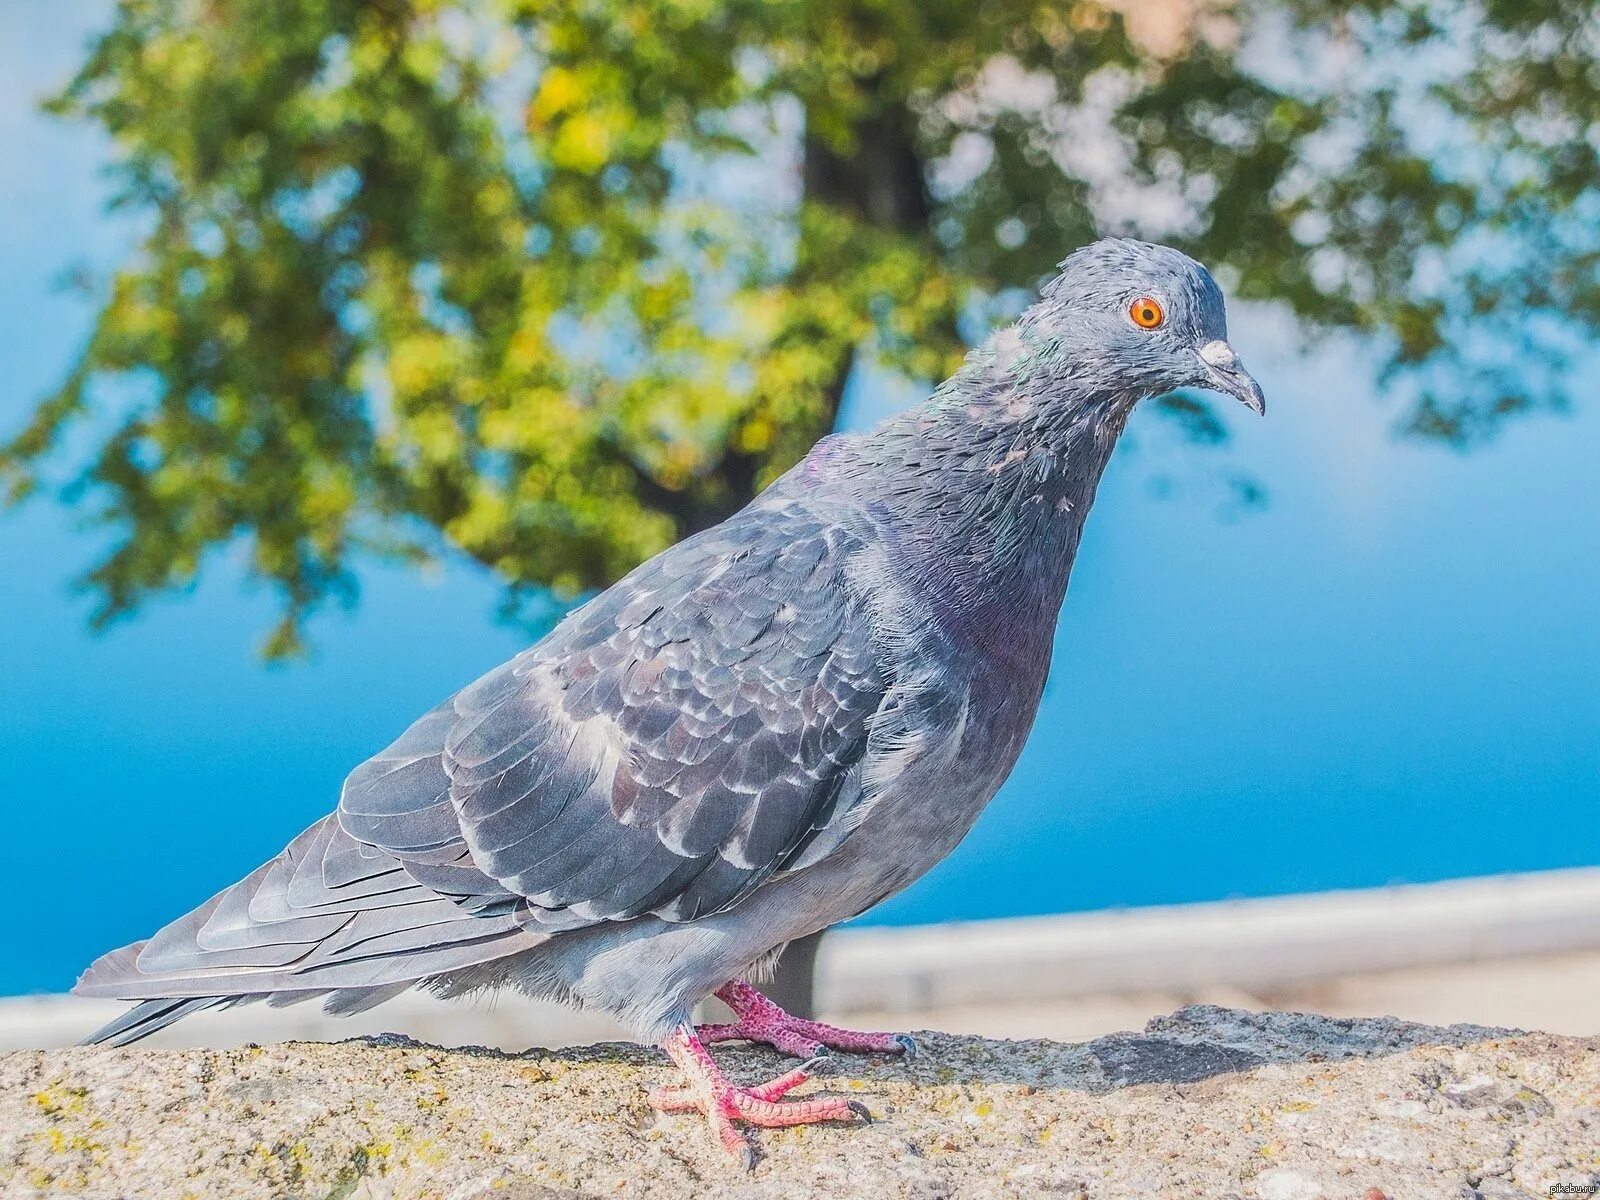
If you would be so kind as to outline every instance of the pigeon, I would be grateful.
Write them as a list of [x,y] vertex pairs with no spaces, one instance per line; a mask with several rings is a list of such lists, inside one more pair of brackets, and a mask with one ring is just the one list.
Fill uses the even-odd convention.
[[[415,986],[449,997],[503,987],[608,1013],[679,1066],[684,1082],[650,1094],[658,1110],[700,1113],[736,1162],[754,1163],[748,1128],[870,1119],[862,1104],[821,1095],[787,1099],[829,1051],[909,1055],[916,1046],[906,1035],[852,1031],[789,1015],[756,989],[785,944],[859,915],[918,879],[959,843],[1014,766],[1038,710],[1071,566],[1102,473],[1137,401],[1182,388],[1217,390],[1264,414],[1263,392],[1228,343],[1222,292],[1204,267],[1173,248],[1114,237],[1075,250],[1013,325],[988,337],[926,401],[860,435],[831,434],[737,514],[667,549],[573,611],[543,639],[432,709],[345,780],[337,807],[255,872],[148,938],[100,957],[77,982],[76,993],[139,1002],[87,1040],[126,1045],[199,1010],[256,1001],[279,1005],[317,998],[333,1013],[359,1012]],[[706,1047],[734,1038],[765,1043],[806,1063],[762,1085],[734,1086]],[[733,1022],[695,1027],[692,1010],[713,993],[733,1010]]]

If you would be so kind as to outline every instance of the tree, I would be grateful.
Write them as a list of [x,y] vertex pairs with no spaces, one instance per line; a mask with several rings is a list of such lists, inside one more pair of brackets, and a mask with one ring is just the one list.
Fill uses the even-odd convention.
[[[1451,0],[1397,5],[1356,0],[1271,0],[1165,5],[1115,0],[120,0],[113,23],[52,109],[104,125],[118,146],[119,204],[148,218],[139,251],[111,279],[94,329],[69,377],[0,453],[13,501],[66,474],[118,538],[90,577],[103,623],[196,576],[209,550],[242,538],[284,607],[266,652],[293,653],[309,612],[350,590],[361,556],[465,552],[503,576],[512,596],[575,596],[743,504],[833,423],[853,364],[865,357],[918,377],[937,378],[1069,248],[1107,229],[1173,240],[1215,266],[1235,295],[1284,303],[1309,331],[1358,330],[1378,338],[1409,398],[1404,428],[1468,445],[1515,411],[1562,405],[1561,355],[1600,326],[1595,121],[1600,112],[1596,22],[1587,5],[1549,0]],[[1165,409],[1201,440],[1220,430],[1201,400],[1171,396]],[[55,452],[75,427],[95,442],[85,461]]]

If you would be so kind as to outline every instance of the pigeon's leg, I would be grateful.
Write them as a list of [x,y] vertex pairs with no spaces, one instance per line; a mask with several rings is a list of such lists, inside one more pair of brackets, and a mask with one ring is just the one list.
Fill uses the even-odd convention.
[[708,1043],[732,1040],[745,1040],[765,1043],[786,1054],[802,1058],[810,1058],[833,1049],[855,1053],[895,1053],[914,1058],[917,1044],[906,1034],[851,1031],[827,1024],[792,1016],[746,982],[734,980],[714,993],[735,1012],[736,1023],[703,1025],[696,1028],[700,1038]]
[[649,1098],[652,1105],[663,1112],[702,1111],[723,1149],[747,1168],[754,1167],[755,1151],[736,1126],[740,1124],[756,1127],[775,1128],[832,1121],[872,1120],[867,1108],[855,1100],[820,1097],[785,1102],[780,1098],[809,1079],[809,1062],[765,1084],[737,1088],[724,1075],[693,1030],[681,1025],[662,1044],[662,1048],[687,1075],[686,1085],[656,1089]]

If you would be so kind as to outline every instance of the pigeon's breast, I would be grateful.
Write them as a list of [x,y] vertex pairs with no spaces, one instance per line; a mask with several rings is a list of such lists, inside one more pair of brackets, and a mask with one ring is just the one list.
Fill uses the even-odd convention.
[[862,771],[865,795],[859,824],[834,852],[807,871],[813,902],[824,908],[829,923],[852,917],[908,886],[949,854],[963,839],[1011,771],[1031,729],[1042,688],[1044,661],[1019,662],[961,642],[939,622],[930,622],[904,587],[879,575],[872,591],[895,686],[882,711]]
[[[885,708],[894,712],[918,747],[920,757],[935,762],[957,742],[956,762],[937,769],[957,771],[982,806],[1009,773],[1033,725],[1049,669],[1054,629],[1054,610],[1042,605],[1007,603],[1003,592],[978,604],[955,605],[902,570],[891,548],[864,552],[857,561],[851,582],[867,599],[889,678],[894,679],[894,693]],[[904,746],[907,737],[893,739]]]
[[951,698],[959,719],[954,726],[928,731],[915,754],[898,756],[893,777],[883,780],[879,792],[858,828],[827,858],[780,886],[791,884],[807,898],[801,909],[811,915],[806,928],[793,931],[792,936],[853,918],[908,887],[943,859],[962,841],[1012,769],[1025,738],[1011,712],[984,705],[974,708],[970,693]]

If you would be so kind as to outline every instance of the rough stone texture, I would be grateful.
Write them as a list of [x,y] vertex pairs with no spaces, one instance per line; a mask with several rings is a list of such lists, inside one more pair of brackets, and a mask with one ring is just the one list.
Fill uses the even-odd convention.
[[[614,1197],[1053,1197],[1302,1200],[1505,1200],[1600,1182],[1600,1041],[1472,1027],[1433,1028],[1386,1019],[1350,1020],[1190,1006],[1145,1028],[1076,1045],[920,1035],[923,1054],[913,1063],[841,1056],[838,1074],[807,1086],[861,1098],[880,1120],[868,1128],[819,1127],[758,1134],[766,1156],[751,1176],[722,1161],[698,1118],[656,1116],[643,1093],[672,1074],[654,1053],[623,1045],[523,1054],[437,1049],[400,1038],[217,1051],[71,1050],[0,1055],[0,1197],[295,1197],[364,1200]],[[786,1063],[764,1049],[720,1047],[717,1054],[735,1077],[749,1082],[778,1073]]]

